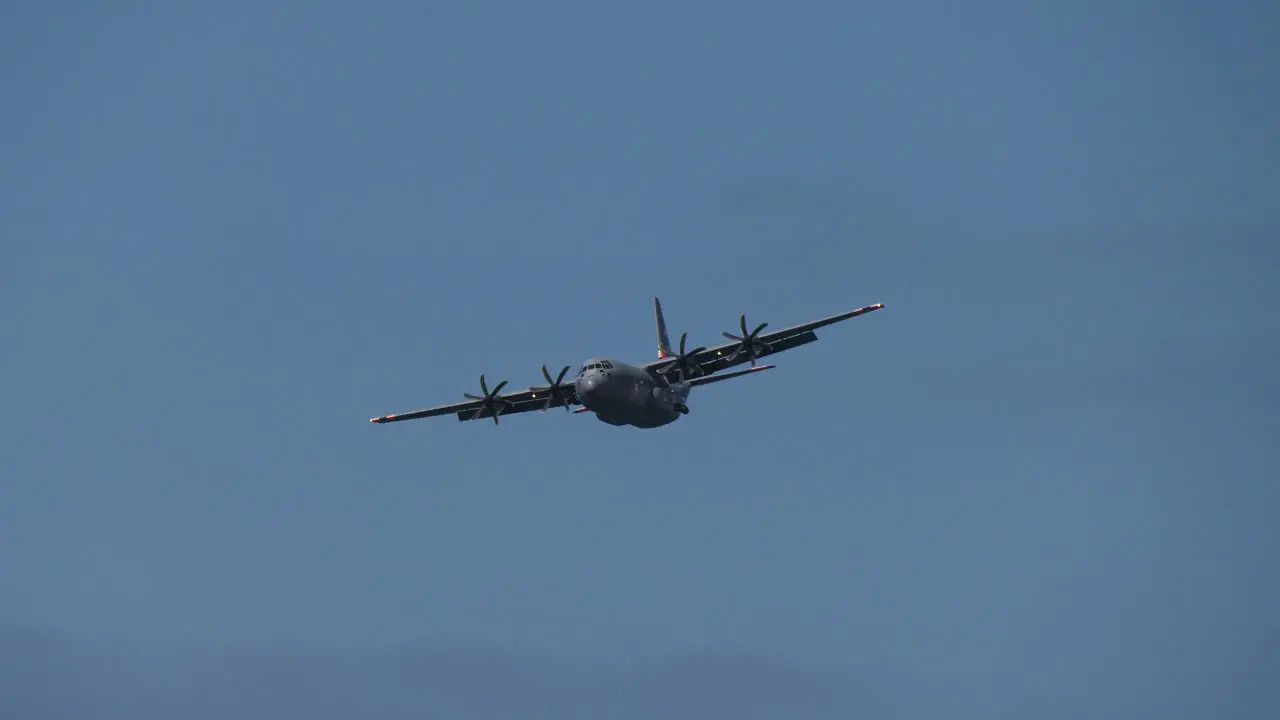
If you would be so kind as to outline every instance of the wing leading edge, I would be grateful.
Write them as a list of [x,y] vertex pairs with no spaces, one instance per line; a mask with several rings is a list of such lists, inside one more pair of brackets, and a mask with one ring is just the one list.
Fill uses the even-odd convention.
[[490,401],[480,400],[470,400],[402,413],[370,418],[371,423],[385,423],[455,414],[459,421],[464,421],[491,418],[496,422],[498,417],[557,407],[566,407],[577,404],[576,396],[567,398],[555,396],[545,388],[527,388],[520,391],[503,395],[493,395]]
[[[751,338],[756,349],[754,360],[816,341],[818,338],[814,330],[884,308],[882,302],[827,317],[762,334],[752,336],[744,330],[744,336]],[[721,371],[733,366],[749,362],[753,359],[748,353],[739,352],[743,345],[741,340],[736,339],[722,344],[704,349],[689,358],[698,368],[692,375],[705,375]],[[664,373],[674,363],[670,357],[646,363],[645,369],[655,375]],[[747,325],[743,317],[742,326]]]

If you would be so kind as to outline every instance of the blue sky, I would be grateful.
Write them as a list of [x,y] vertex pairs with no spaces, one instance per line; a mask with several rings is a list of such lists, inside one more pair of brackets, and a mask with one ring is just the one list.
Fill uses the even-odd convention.
[[[1263,668],[1278,662],[1280,579],[1274,566],[1280,335],[1275,322],[1279,183],[1276,11],[1261,3],[1134,2],[1104,4],[819,2],[628,6],[492,3],[448,9],[407,2],[53,6],[14,3],[0,14],[0,238],[0,354],[6,412],[0,419],[0,628],[151,652],[295,653],[443,646],[621,664],[710,652],[730,669],[696,676],[716,712],[743,716],[722,685],[748,657],[834,675],[856,697],[831,712],[892,707],[907,716],[991,717],[993,713],[1264,717],[1280,706]],[[619,429],[566,413],[511,418],[500,427],[441,419],[373,427],[367,417],[460,399],[483,374],[522,387],[596,354],[639,361],[653,357],[652,296],[662,296],[672,331],[705,344],[736,325],[738,312],[779,327],[878,301],[888,309],[820,332],[821,341],[778,358],[779,370],[694,392],[691,415],[662,430]],[[137,695],[173,691],[166,679],[142,673]]]

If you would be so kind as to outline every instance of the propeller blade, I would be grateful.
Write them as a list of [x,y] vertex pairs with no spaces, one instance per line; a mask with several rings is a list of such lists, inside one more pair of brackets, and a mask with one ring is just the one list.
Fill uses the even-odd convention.
[[572,367],[567,365],[562,368],[555,379],[552,379],[545,363],[541,369],[543,375],[547,382],[547,386],[535,388],[536,392],[545,392],[549,395],[543,404],[543,410],[549,410],[554,404],[563,404],[568,411],[568,401],[561,389],[565,387],[563,379]]
[[469,393],[462,393],[466,398],[478,402],[479,406],[472,415],[472,419],[479,419],[483,417],[487,410],[494,419],[495,424],[499,424],[497,417],[502,411],[516,407],[511,401],[498,395],[509,382],[505,380],[500,382],[491,390],[488,386],[485,374],[480,374],[480,385],[484,396],[479,396]]
[[755,367],[758,356],[772,351],[772,346],[768,343],[758,340],[757,336],[768,326],[767,322],[759,324],[748,333],[745,312],[739,315],[739,324],[742,334],[738,335],[727,332],[721,333],[725,338],[736,341],[740,345],[729,355],[728,362],[736,362],[740,356],[746,355]]

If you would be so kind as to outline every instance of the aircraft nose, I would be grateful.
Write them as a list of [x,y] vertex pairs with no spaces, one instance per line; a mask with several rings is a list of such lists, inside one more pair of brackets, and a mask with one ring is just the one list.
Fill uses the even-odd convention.
[[577,393],[581,402],[588,403],[595,393],[599,385],[599,379],[592,373],[588,373],[579,378],[576,383],[577,387]]

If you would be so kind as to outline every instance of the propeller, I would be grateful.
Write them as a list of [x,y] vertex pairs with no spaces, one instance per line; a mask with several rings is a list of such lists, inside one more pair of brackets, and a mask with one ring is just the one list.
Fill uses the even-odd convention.
[[473,415],[472,419],[479,419],[483,414],[485,410],[489,410],[495,425],[499,424],[498,415],[505,410],[513,408],[515,404],[498,394],[507,383],[504,379],[490,391],[487,385],[485,377],[482,373],[480,377],[480,385],[484,396],[478,396],[468,393],[463,393],[466,398],[480,402],[481,406]]
[[768,325],[764,322],[748,333],[746,323],[745,314],[740,314],[741,337],[727,332],[721,333],[726,338],[739,341],[740,345],[729,358],[730,363],[734,361],[742,354],[746,354],[749,358],[752,366],[756,366],[756,359],[762,355],[772,351],[772,346],[768,343],[757,339],[757,335]]
[[687,333],[682,333],[679,342],[679,352],[672,354],[673,361],[667,366],[664,372],[678,371],[681,375],[688,375],[701,374],[701,367],[693,358],[707,349],[701,346],[686,352],[685,348]]
[[[564,385],[562,382],[566,374],[570,370],[570,366],[565,366],[553,381],[550,375],[545,364],[541,367],[542,373],[548,384],[548,386],[532,388],[536,393],[547,392],[549,395],[542,410],[548,410],[559,401],[568,412],[569,410],[569,399],[572,395],[572,385]],[[561,388],[569,388],[569,394],[562,394]]]

